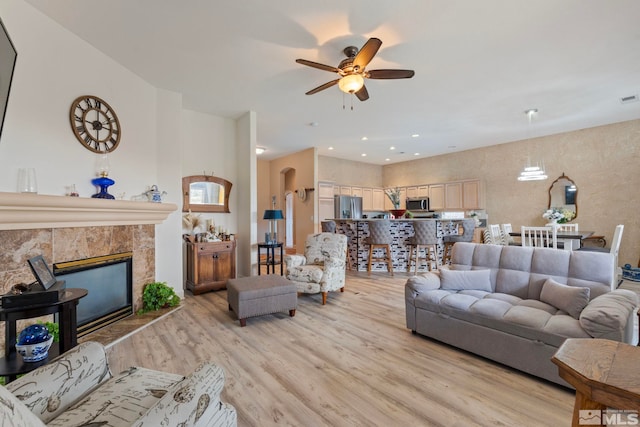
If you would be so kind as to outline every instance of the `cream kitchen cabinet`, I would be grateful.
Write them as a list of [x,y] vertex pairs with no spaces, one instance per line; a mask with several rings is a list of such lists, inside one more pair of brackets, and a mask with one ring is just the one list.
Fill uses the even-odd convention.
[[445,184],[445,209],[463,209],[463,200],[462,189],[463,187],[461,182],[452,182]]
[[341,185],[340,188],[340,195],[344,195],[351,196],[352,194],[352,187],[350,186],[345,186]]
[[470,181],[466,181],[462,183],[463,205],[464,210],[483,209],[482,191],[482,187],[479,180],[474,180]]
[[407,187],[406,190],[406,197],[409,198],[415,198],[419,197],[418,194],[418,187],[416,186],[412,186],[414,187]]
[[433,185],[429,185],[429,189],[430,209],[433,210],[440,210],[445,209],[445,184],[435,184]]
[[322,198],[318,200],[318,214],[319,222],[323,221],[327,219],[331,219],[335,217],[334,208],[334,198]]
[[371,188],[362,188],[362,207],[363,211],[369,211],[373,210],[373,195],[372,197],[373,189]]
[[407,187],[406,190],[406,197],[409,198],[424,198],[429,197],[429,186],[427,185],[420,185],[422,186],[417,186]]
[[386,209],[384,209],[385,201],[386,197],[384,193],[384,190],[380,188],[372,188],[372,210],[377,211],[382,211]]
[[318,182],[318,197],[321,198],[329,198],[333,199],[334,193],[334,183],[332,182]]
[[363,193],[363,189],[362,187],[358,187],[352,186],[351,189],[351,195],[354,196],[358,197],[362,197]]

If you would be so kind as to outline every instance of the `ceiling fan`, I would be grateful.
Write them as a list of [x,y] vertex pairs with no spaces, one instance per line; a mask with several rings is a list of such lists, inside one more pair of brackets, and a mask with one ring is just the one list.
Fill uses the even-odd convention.
[[307,92],[306,95],[311,95],[338,84],[340,90],[346,93],[355,94],[360,101],[365,101],[370,97],[364,83],[364,78],[375,79],[392,79],[411,78],[415,74],[413,70],[385,69],[366,71],[365,68],[376,54],[383,42],[377,38],[370,38],[362,47],[359,51],[355,46],[346,47],[343,51],[347,58],[342,60],[337,67],[322,64],[315,62],[302,59],[296,59],[297,63],[323,70],[337,73],[341,78],[330,81]]

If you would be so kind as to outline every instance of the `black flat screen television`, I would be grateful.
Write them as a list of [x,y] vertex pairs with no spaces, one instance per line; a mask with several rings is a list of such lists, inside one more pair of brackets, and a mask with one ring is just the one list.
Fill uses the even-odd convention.
[[1,19],[0,20],[0,138],[2,134],[3,124],[8,102],[12,79],[15,67],[17,52],[11,40]]

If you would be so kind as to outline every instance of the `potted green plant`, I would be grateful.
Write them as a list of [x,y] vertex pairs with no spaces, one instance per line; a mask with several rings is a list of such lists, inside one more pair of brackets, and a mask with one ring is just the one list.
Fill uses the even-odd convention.
[[139,315],[148,312],[158,310],[165,307],[172,307],[177,306],[180,302],[180,298],[175,293],[174,289],[168,286],[166,282],[154,282],[145,285],[142,296],[143,306],[138,312]]

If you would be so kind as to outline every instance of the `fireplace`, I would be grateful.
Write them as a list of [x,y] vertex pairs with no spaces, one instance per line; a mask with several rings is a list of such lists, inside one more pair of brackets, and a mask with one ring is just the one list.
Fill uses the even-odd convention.
[[[156,226],[164,222],[179,207],[172,203],[156,203],[45,195],[29,193],[18,193],[0,192],[0,294],[8,293],[13,284],[28,283],[34,279],[27,262],[29,258],[40,255],[54,263],[128,252],[133,252],[132,273],[133,312],[142,307],[142,293],[145,284],[156,281],[156,270],[155,266]],[[4,354],[4,328],[0,328],[0,355]],[[177,240],[180,232],[175,231]],[[27,326],[26,322],[18,327]]]
[[87,296],[79,300],[77,308],[77,320],[78,338],[133,314],[132,295],[132,266],[133,252],[121,253],[58,263],[54,264],[54,274],[58,280],[65,280],[67,288],[81,288],[89,290]]

